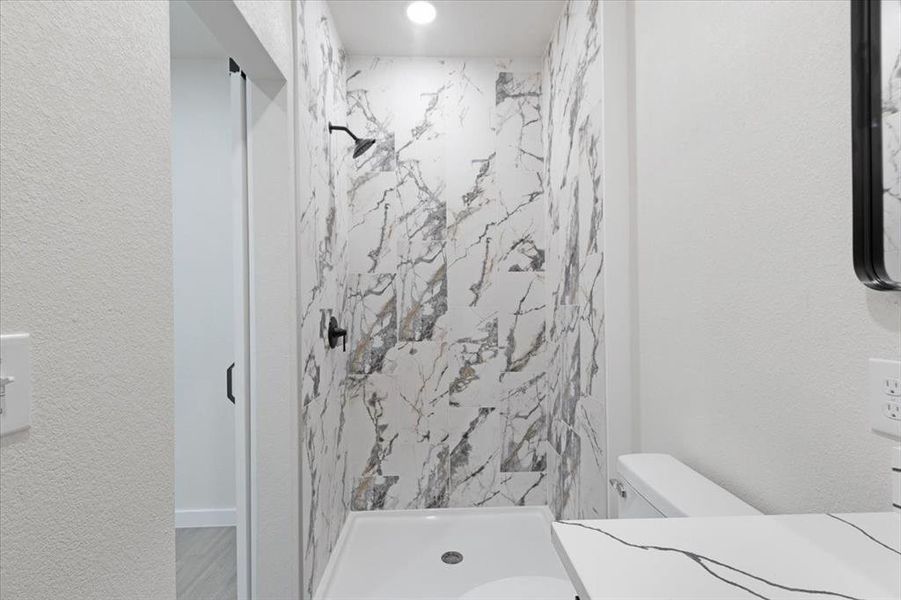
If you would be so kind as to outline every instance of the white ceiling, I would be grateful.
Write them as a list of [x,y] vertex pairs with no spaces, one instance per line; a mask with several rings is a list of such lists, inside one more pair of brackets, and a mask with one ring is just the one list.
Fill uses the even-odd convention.
[[563,6],[563,0],[431,0],[437,11],[437,18],[429,25],[418,25],[408,21],[405,10],[410,0],[329,0],[329,5],[337,30],[348,55],[510,57],[539,56],[543,54]]

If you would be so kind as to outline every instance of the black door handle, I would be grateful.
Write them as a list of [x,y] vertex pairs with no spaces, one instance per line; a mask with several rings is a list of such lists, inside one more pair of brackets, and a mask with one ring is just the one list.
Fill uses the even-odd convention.
[[235,404],[235,398],[233,394],[232,377],[232,373],[235,363],[234,362],[226,369],[227,398],[232,402],[230,403]]

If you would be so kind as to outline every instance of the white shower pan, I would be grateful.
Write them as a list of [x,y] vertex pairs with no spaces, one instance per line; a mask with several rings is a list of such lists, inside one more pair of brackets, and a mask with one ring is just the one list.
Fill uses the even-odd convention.
[[[573,600],[575,592],[553,547],[551,539],[551,515],[547,507],[514,507],[354,512],[349,515],[314,598],[318,600],[395,600],[408,599],[429,600],[448,599],[487,600]],[[458,553],[463,559],[453,565],[441,559],[447,553]]]

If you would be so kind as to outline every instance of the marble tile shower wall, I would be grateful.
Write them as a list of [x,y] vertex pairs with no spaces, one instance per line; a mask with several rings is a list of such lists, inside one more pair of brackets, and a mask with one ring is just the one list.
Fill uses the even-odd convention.
[[544,125],[546,217],[547,279],[549,298],[544,309],[548,330],[545,343],[548,366],[548,435],[547,470],[549,503],[557,518],[606,517],[606,422],[604,312],[604,265],[602,120],[603,77],[601,9],[597,0],[574,0],[567,2],[545,56],[542,72],[542,113]]
[[346,408],[348,500],[353,510],[547,504],[547,251],[544,154],[542,144],[540,61],[352,57],[347,68],[348,119],[353,130],[377,140],[374,150],[359,159],[350,175],[349,307],[352,317]]
[[345,56],[324,0],[297,0],[296,5],[296,132],[299,142],[296,160],[297,194],[299,367],[301,406],[301,469],[303,557],[303,583],[307,597],[311,597],[329,558],[349,509],[348,492],[343,485],[347,468],[347,453],[344,429],[346,355],[327,349],[323,334],[325,324],[332,314],[346,315],[349,211],[347,181],[350,164],[349,138],[327,134],[328,121],[342,121],[347,112],[345,82]]
[[[316,588],[349,510],[547,504],[562,518],[606,515],[601,108],[600,25],[596,1],[568,3],[544,60],[346,58],[324,0],[297,0],[296,81],[299,354],[300,358],[303,575],[308,596]],[[349,138],[327,135],[327,122],[345,119],[356,133],[377,138],[376,146],[357,160],[351,160]],[[332,314],[349,325],[348,353],[327,350],[323,331]]]

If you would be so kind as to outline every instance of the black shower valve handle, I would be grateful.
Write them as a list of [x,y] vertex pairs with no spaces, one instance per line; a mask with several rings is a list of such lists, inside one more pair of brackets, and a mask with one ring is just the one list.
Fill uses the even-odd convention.
[[327,335],[329,347],[333,349],[337,346],[337,338],[342,338],[343,351],[346,352],[346,347],[347,329],[338,327],[338,323],[336,317],[332,316],[329,321]]

